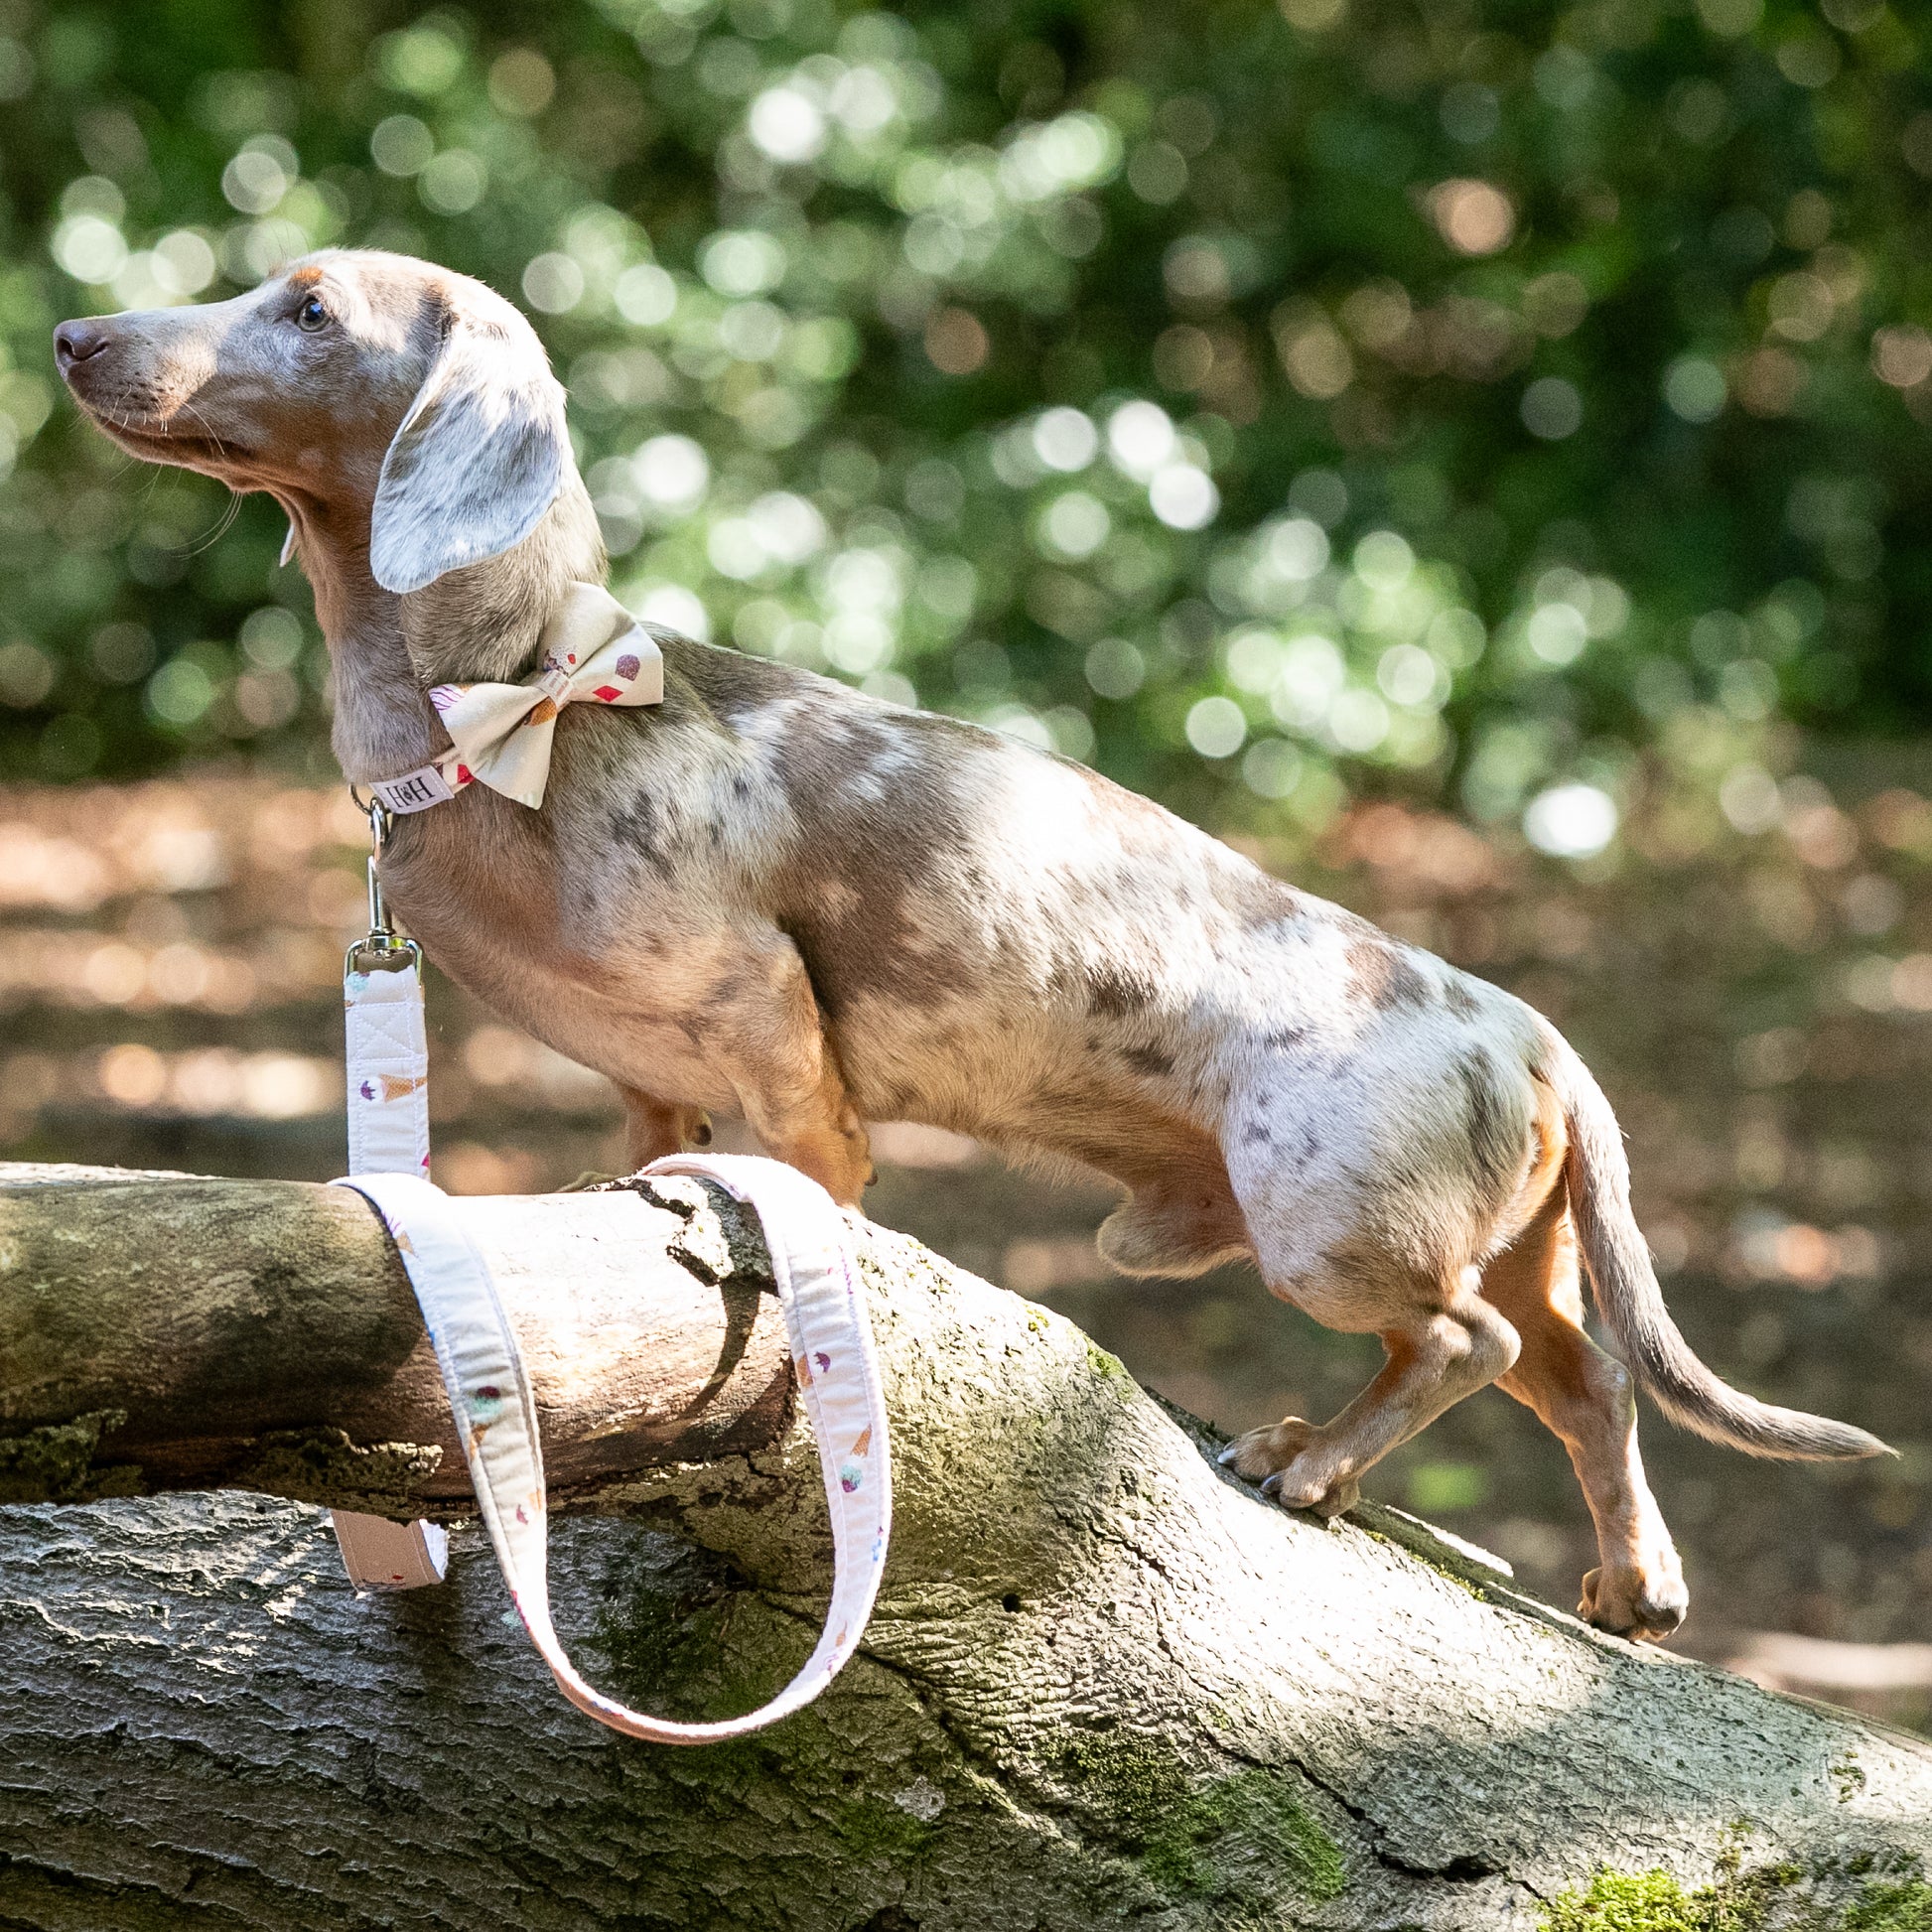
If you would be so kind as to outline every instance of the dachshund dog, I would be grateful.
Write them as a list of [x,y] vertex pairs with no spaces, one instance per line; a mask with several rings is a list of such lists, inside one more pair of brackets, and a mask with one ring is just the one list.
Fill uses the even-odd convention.
[[[1754,1455],[1827,1459],[1884,1452],[1861,1430],[1762,1404],[1725,1386],[1693,1354],[1669,1316],[1631,1207],[1620,1131],[1595,1080],[1550,1024],[1517,1000],[1266,874],[1198,829],[1082,767],[963,722],[877,701],[809,672],[653,630],[663,654],[664,701],[646,710],[575,705],[558,718],[548,799],[535,811],[479,785],[396,824],[383,867],[390,898],[442,967],[499,1013],[617,1084],[627,1110],[627,1156],[640,1166],[702,1131],[705,1109],[744,1117],[764,1149],[856,1205],[871,1174],[865,1119],[921,1121],[976,1137],[1009,1155],[1099,1170],[1127,1190],[1099,1234],[1104,1257],[1124,1273],[1191,1276],[1236,1257],[1253,1259],[1269,1289],[1337,1330],[1378,1334],[1388,1359],[1369,1387],[1325,1425],[1291,1418],[1232,1443],[1223,1459],[1291,1505],[1332,1516],[1355,1501],[1362,1472],[1455,1402],[1493,1380],[1536,1412],[1568,1448],[1595,1521],[1601,1561],[1584,1582],[1582,1613],[1606,1630],[1657,1638],[1679,1624],[1687,1602],[1679,1563],[1637,1455],[1632,1372],[1676,1423]],[[567,436],[563,394],[525,318],[475,280],[379,251],[323,251],[232,301],[65,323],[54,334],[58,367],[85,414],[127,452],[273,495],[286,512],[335,665],[334,749],[351,781],[390,779],[449,751],[431,687],[528,674],[541,630],[575,583],[603,581],[606,558]],[[1595,1347],[1584,1329],[1578,1258],[1628,1368]]]

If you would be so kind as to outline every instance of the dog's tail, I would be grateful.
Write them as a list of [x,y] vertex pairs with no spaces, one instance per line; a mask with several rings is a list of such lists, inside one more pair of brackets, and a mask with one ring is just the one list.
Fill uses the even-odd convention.
[[1760,1457],[1795,1459],[1850,1459],[1893,1452],[1877,1439],[1854,1426],[1762,1403],[1727,1386],[1693,1353],[1665,1306],[1649,1254],[1630,1205],[1628,1169],[1620,1128],[1595,1078],[1566,1040],[1545,1023],[1545,1059],[1541,1069],[1563,1106],[1569,1141],[1566,1168],[1571,1213],[1598,1311],[1631,1369],[1669,1419],[1699,1436]]

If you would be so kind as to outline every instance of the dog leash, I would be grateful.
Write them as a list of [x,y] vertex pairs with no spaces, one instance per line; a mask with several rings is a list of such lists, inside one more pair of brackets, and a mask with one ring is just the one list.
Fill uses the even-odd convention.
[[[788,1166],[755,1157],[689,1154],[666,1157],[642,1172],[709,1177],[756,1211],[763,1229],[800,1394],[816,1439],[832,1530],[835,1585],[821,1635],[802,1669],[771,1701],[748,1715],[711,1723],[680,1723],[642,1715],[593,1689],[570,1662],[551,1620],[547,1581],[547,1499],[535,1403],[512,1325],[454,1202],[429,1180],[428,1062],[419,946],[396,933],[383,902],[378,868],[388,827],[388,807],[370,803],[369,934],[349,948],[344,962],[350,1174],[334,1183],[360,1192],[381,1215],[403,1261],[429,1330],[483,1518],[517,1612],[567,1699],[609,1727],[648,1741],[696,1745],[748,1734],[802,1709],[832,1681],[859,1643],[876,1598],[891,1534],[891,1460],[887,1416],[849,1225],[819,1184]],[[448,1539],[439,1525],[332,1512],[345,1567],[357,1587],[412,1588],[444,1580]]]
[[[397,934],[386,909],[378,873],[390,822],[390,811],[378,800],[366,804],[371,849],[366,864],[369,931],[345,951],[344,980],[348,1176],[401,1173],[426,1181],[429,1173],[428,1060],[421,950],[415,941]],[[441,1525],[421,1520],[406,1524],[358,1512],[334,1510],[332,1521],[345,1573],[357,1588],[415,1588],[443,1582],[447,1567],[447,1535]]]

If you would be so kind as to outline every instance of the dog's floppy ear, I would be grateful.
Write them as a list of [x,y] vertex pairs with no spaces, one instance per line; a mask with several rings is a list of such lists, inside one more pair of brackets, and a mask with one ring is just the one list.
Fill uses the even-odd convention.
[[517,312],[491,298],[486,307],[458,295],[448,300],[440,350],[385,456],[373,504],[370,564],[377,583],[396,594],[418,590],[452,570],[500,554],[528,535],[556,497],[570,457],[562,393],[533,331]]

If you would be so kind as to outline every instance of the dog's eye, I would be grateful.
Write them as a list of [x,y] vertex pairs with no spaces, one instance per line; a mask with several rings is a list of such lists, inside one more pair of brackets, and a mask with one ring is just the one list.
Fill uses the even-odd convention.
[[312,295],[306,299],[294,316],[297,326],[306,332],[314,333],[327,327],[331,319],[328,309],[319,297]]

